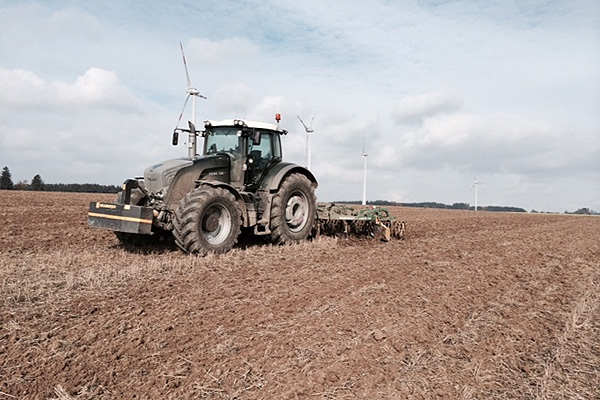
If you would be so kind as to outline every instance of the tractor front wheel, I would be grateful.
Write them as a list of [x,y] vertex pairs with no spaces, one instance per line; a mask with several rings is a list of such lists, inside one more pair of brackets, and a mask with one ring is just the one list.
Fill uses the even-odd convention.
[[204,255],[210,253],[223,253],[228,251],[237,243],[241,228],[241,212],[233,195],[225,189],[202,186],[184,195],[175,212],[173,236],[177,245],[186,252]]
[[285,179],[281,185],[277,194],[273,197],[270,222],[271,238],[274,243],[285,244],[296,243],[306,239],[312,231],[316,214],[316,197],[314,191],[314,187],[311,182],[306,176],[297,173],[291,175]]

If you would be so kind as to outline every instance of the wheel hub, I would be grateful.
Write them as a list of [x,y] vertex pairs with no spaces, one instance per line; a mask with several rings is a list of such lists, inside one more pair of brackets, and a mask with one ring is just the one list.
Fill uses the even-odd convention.
[[285,214],[286,222],[292,231],[297,231],[302,229],[308,217],[307,212],[308,205],[305,197],[297,193],[292,195],[288,201],[286,206],[286,210]]
[[214,212],[205,217],[205,221],[204,219],[203,230],[207,231],[208,232],[213,232],[218,229],[219,225],[219,216],[217,212]]
[[207,242],[212,245],[220,245],[228,236],[232,229],[232,218],[230,212],[221,204],[215,204],[208,209],[204,215],[201,222],[201,227],[202,235]]

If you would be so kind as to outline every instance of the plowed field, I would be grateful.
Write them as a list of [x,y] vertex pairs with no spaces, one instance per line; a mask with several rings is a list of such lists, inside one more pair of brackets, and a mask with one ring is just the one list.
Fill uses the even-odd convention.
[[371,240],[324,238],[294,246],[250,244],[222,256],[194,257],[170,247],[134,249],[121,247],[112,233],[86,227],[88,201],[112,199],[107,195],[1,191],[0,204],[0,399],[561,399],[600,399],[600,217],[497,213],[399,208],[391,209],[407,223],[407,240],[382,243]]

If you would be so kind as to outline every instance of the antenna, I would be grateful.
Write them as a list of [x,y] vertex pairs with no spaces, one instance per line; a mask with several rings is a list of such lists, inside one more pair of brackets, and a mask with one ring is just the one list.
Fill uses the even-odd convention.
[[367,177],[367,159],[368,155],[366,152],[366,134],[365,137],[363,141],[363,150],[361,155],[363,159],[363,190],[362,201],[362,205],[366,205],[366,199]]
[[307,135],[306,138],[306,148],[305,150],[307,163],[307,167],[310,171],[311,167],[311,136],[314,131],[313,127],[312,129],[312,124],[316,115],[316,113],[315,113],[312,118],[310,123],[308,127],[301,118],[297,115],[297,117],[303,126]]
[[483,183],[479,181],[478,181],[476,177],[474,177],[474,182],[472,186],[472,190],[474,187],[475,195],[475,201],[474,210],[477,211],[478,209],[478,185]]
[[[193,96],[192,103],[192,118],[191,122],[195,127],[196,117],[196,96],[205,99],[207,98],[201,94],[200,94],[199,90],[192,85],[188,69],[183,46],[180,40],[180,45],[187,82],[186,96],[183,107],[180,114],[176,125],[175,130],[179,129],[178,127],[181,120],[190,96]],[[196,131],[192,132],[191,128],[189,133],[188,148],[188,157],[192,158],[196,156],[197,149],[196,138]]]

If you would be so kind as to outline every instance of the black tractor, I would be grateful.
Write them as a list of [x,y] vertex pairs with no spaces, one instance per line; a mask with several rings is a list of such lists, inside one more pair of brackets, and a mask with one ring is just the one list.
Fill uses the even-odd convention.
[[[175,243],[186,252],[201,254],[227,252],[236,244],[241,233],[268,237],[272,242],[280,244],[294,243],[307,239],[313,228],[316,216],[316,195],[317,181],[310,171],[301,166],[282,161],[281,136],[288,133],[279,127],[279,115],[276,116],[277,124],[254,122],[238,119],[219,121],[204,121],[204,130],[198,132],[191,121],[188,129],[177,129],[173,135],[173,144],[177,145],[179,133],[188,133],[188,157],[161,162],[146,169],[143,177],[126,180],[114,203],[91,202],[88,217],[89,226],[113,230],[120,241],[127,244],[146,243],[173,236]],[[196,154],[196,140],[199,135],[205,139],[201,156]]]

